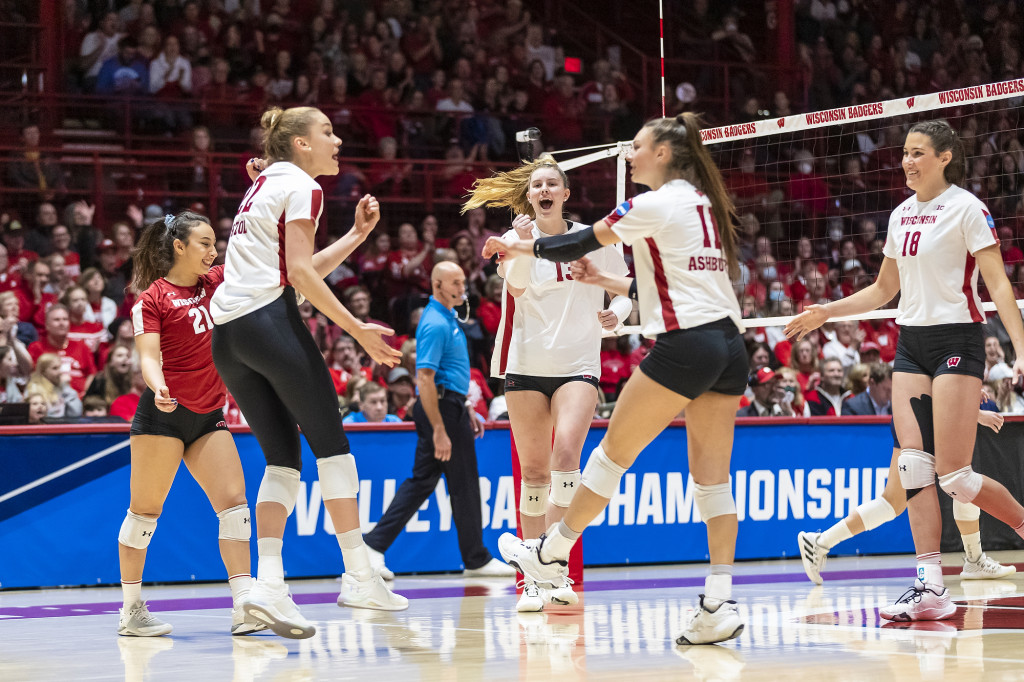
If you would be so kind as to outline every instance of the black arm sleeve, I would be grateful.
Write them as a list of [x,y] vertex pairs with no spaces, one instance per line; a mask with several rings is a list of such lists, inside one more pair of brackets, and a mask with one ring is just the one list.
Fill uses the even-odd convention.
[[634,301],[638,301],[637,281],[635,277],[631,281],[628,293],[629,298]]
[[534,254],[537,258],[560,262],[570,262],[578,259],[593,251],[600,249],[602,245],[596,238],[593,227],[573,232],[537,239],[534,244]]

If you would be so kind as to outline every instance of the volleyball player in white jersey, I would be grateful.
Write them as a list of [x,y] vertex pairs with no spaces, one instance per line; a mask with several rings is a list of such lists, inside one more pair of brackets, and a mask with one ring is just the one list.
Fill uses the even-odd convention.
[[[499,339],[492,357],[491,377],[504,377],[508,411],[521,470],[520,518],[523,538],[537,538],[550,525],[561,520],[578,486],[581,451],[598,402],[602,325],[614,328],[632,312],[632,302],[627,296],[616,296],[605,311],[603,290],[574,282],[567,264],[531,259],[515,259],[498,266],[505,283],[501,321],[495,338]],[[542,159],[476,182],[463,211],[482,206],[510,207],[516,216],[505,237],[527,239],[576,232],[589,227],[563,219],[563,207],[570,194],[568,179],[552,158]],[[517,607],[518,611],[541,611],[545,602],[565,605],[578,603],[567,574],[555,588],[542,592],[535,582],[526,577]],[[600,267],[621,277],[629,272],[618,249],[607,246],[592,254]]]
[[[915,584],[892,606],[879,610],[883,618],[901,621],[946,619],[957,611],[944,586],[940,562],[941,519],[934,479],[954,500],[975,505],[1004,522],[1024,538],[1024,509],[1001,484],[974,471],[971,466],[976,433],[975,418],[985,364],[981,304],[976,288],[979,270],[1012,342],[1017,357],[1013,369],[1015,379],[1024,372],[1024,326],[1004,269],[993,222],[983,202],[957,185],[965,175],[965,153],[956,132],[944,121],[929,121],[912,125],[905,141],[902,163],[910,190],[916,192],[891,214],[882,267],[874,284],[840,301],[810,306],[786,327],[787,335],[802,337],[834,316],[856,315],[880,307],[901,292],[897,321],[901,328],[894,367],[892,400],[895,430],[902,449],[898,459],[899,475],[908,498],[908,512],[919,564]],[[932,444],[925,436],[934,433]]]
[[597,272],[592,263],[574,265],[573,278],[638,300],[642,333],[658,341],[626,383],[601,444],[592,452],[582,474],[581,485],[560,523],[551,526],[540,539],[522,541],[507,532],[498,541],[504,559],[542,586],[558,580],[574,542],[617,492],[623,475],[642,450],[685,408],[690,473],[696,483],[695,502],[707,526],[711,570],[698,608],[676,641],[680,644],[712,643],[738,637],[744,626],[731,595],[737,520],[729,473],[736,409],[746,386],[748,368],[739,307],[729,277],[736,268],[735,212],[718,170],[700,139],[700,118],[688,112],[676,117],[651,120],[637,133],[629,156],[633,181],[653,189],[624,203],[589,229],[530,241],[491,237],[484,247],[484,257],[503,252],[505,260],[532,255],[557,262],[575,261],[591,251],[622,241],[633,246],[636,280]]
[[243,606],[246,612],[279,635],[291,638],[310,638],[316,630],[298,611],[284,582],[281,553],[286,519],[294,508],[300,485],[301,454],[297,421],[316,459],[322,496],[333,523],[346,567],[337,604],[385,610],[407,609],[407,599],[392,593],[372,569],[361,534],[356,496],[359,484],[355,461],[343,429],[335,390],[323,358],[298,312],[297,294],[302,295],[327,317],[351,334],[376,361],[393,366],[401,356],[380,338],[394,332],[378,325],[362,323],[341,305],[323,280],[365,239],[379,219],[379,205],[369,194],[358,202],[354,228],[328,248],[314,255],[314,239],[323,205],[322,191],[314,177],[337,174],[340,139],[334,136],[329,118],[313,107],[268,110],[261,119],[267,165],[245,195],[233,224],[226,255],[224,282],[212,298],[210,309],[214,320],[213,357],[218,370],[250,426],[268,462],[258,493],[256,511],[259,562],[256,581]]
[[[805,572],[811,581],[819,585],[823,582],[821,574],[830,550],[839,543],[865,531],[874,529],[898,517],[907,508],[907,494],[900,482],[898,464],[901,449],[893,429],[893,445],[889,474],[881,496],[860,505],[846,517],[822,532],[800,532],[797,539]],[[974,580],[1003,578],[1016,572],[1015,566],[999,564],[982,550],[979,527],[980,509],[975,505],[953,499],[953,516],[960,533],[965,552],[965,563],[960,575],[961,579]],[[976,421],[998,433],[1005,418],[998,412],[979,410]],[[921,449],[927,452],[932,450],[930,433],[921,435],[926,445]]]

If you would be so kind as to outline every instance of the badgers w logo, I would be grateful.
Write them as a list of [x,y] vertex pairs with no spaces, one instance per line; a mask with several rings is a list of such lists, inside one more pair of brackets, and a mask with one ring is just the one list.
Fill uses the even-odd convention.
[[954,368],[958,366],[962,357],[956,356],[947,359],[947,368]]

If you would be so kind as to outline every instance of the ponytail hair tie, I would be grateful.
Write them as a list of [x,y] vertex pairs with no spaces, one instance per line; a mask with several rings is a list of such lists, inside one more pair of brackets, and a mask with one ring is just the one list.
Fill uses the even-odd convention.
[[164,218],[165,227],[168,231],[171,229],[174,218],[174,215],[170,214],[166,214]]

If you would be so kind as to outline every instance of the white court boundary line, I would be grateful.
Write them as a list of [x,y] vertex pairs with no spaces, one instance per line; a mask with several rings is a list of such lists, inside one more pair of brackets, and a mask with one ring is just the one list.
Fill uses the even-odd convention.
[[125,440],[122,442],[95,453],[74,463],[64,467],[0,496],[0,503],[4,502],[26,492],[55,479],[89,464],[126,447],[130,444],[130,440]]

